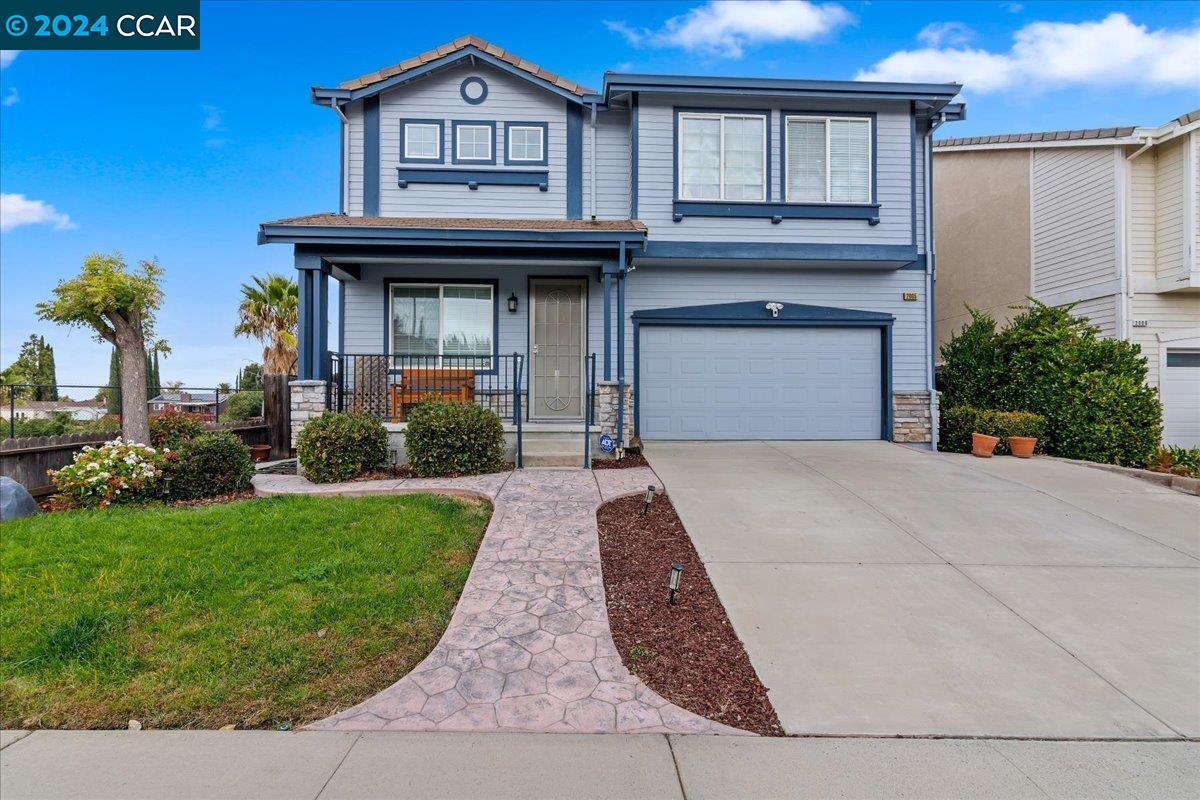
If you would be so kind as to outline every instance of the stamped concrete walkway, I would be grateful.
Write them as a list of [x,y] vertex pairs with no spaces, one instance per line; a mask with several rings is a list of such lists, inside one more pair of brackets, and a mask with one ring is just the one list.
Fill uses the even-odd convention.
[[317,485],[297,476],[259,475],[253,480],[258,495],[304,494],[361,495],[427,492],[485,497],[495,509],[462,595],[439,645],[410,673],[380,693],[343,712],[308,726],[313,729],[342,730],[700,733],[747,734],[674,706],[626,671],[610,633],[601,572],[595,512],[600,504],[660,482],[648,468],[620,470],[529,470],[453,479],[411,479]]

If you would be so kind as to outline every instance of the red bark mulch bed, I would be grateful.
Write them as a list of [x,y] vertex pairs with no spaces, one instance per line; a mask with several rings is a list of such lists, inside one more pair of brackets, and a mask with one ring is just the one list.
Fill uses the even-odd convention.
[[597,458],[592,460],[591,468],[594,470],[605,469],[620,469],[640,467],[647,467],[649,465],[644,456],[639,453],[631,453],[627,452],[621,459],[611,459]]
[[[600,507],[597,515],[603,576],[612,636],[627,668],[655,691],[680,707],[725,724],[763,735],[782,736],[784,732],[771,703],[674,508],[667,496],[657,497],[644,517],[642,495],[614,500]],[[667,603],[667,581],[673,561],[683,565],[681,587],[674,606]]]

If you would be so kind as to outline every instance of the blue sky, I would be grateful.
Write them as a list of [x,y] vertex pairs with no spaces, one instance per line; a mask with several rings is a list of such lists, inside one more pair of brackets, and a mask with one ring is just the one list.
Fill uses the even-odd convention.
[[0,185],[5,204],[0,219],[0,362],[7,366],[30,331],[41,333],[55,346],[60,380],[67,384],[105,382],[109,351],[85,333],[39,323],[32,308],[91,251],[121,250],[130,261],[156,256],[167,271],[159,330],[175,350],[163,367],[163,378],[205,387],[232,378],[242,363],[259,358],[256,342],[232,338],[240,284],[254,274],[292,271],[290,249],[255,245],[256,224],[264,220],[337,208],[337,128],[333,113],[307,103],[310,85],[330,85],[392,63],[468,32],[482,36],[568,77],[599,88],[604,70],[804,77],[962,81],[970,119],[943,129],[947,136],[1129,124],[1157,125],[1200,105],[1200,3],[903,3],[899,2],[611,3],[551,3],[229,2],[202,3],[202,49],[176,52],[8,52],[0,60]]

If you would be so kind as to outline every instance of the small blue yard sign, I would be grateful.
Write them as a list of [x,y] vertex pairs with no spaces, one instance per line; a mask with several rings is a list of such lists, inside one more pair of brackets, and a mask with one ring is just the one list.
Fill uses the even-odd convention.
[[606,453],[611,453],[615,449],[616,443],[613,437],[608,434],[601,434],[599,441],[599,445],[601,450]]

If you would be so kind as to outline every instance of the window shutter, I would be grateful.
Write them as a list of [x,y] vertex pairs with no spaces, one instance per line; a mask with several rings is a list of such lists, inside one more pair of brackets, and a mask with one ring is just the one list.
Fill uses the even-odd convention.
[[788,124],[787,147],[787,200],[791,202],[826,202],[826,122],[818,120],[790,120]]
[[830,162],[830,202],[866,203],[870,201],[870,122],[866,120],[829,120]]

